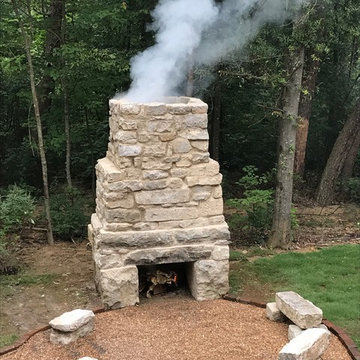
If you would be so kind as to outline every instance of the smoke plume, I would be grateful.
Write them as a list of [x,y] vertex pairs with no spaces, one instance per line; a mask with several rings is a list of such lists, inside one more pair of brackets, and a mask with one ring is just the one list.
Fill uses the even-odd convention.
[[292,16],[295,9],[307,0],[225,0],[220,4],[216,4],[214,0],[160,0],[152,15],[154,20],[150,28],[156,32],[156,44],[134,57],[131,61],[131,74],[132,82],[129,92],[124,96],[130,101],[156,101],[170,95],[180,95],[179,87],[185,80],[190,60],[194,65],[209,65],[213,64],[233,51],[240,49],[257,34],[258,30],[267,22],[282,22]]

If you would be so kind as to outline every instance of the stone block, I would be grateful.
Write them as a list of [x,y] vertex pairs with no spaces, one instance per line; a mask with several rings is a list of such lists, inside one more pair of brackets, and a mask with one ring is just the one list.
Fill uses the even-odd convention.
[[323,314],[321,309],[317,307],[309,301],[304,299],[298,294],[292,291],[288,291],[286,292],[280,292],[276,293],[276,302],[277,306],[281,312],[302,329],[305,329],[319,326],[321,323]]
[[138,145],[119,145],[118,148],[118,154],[119,156],[130,157],[134,157],[140,155],[142,151],[142,147]]
[[278,308],[275,302],[271,302],[266,304],[266,316],[269,320],[279,322],[281,322],[285,320],[285,317]]
[[141,219],[141,214],[139,210],[123,209],[120,208],[116,209],[105,209],[104,214],[105,220],[110,223],[122,222],[126,222],[130,223],[135,222],[139,222]]
[[120,110],[123,115],[136,115],[140,113],[141,109],[140,105],[132,103],[127,103],[121,102],[120,106]]
[[194,152],[192,155],[192,156],[191,160],[193,164],[205,163],[209,161],[210,157],[210,154],[208,152],[204,153]]
[[137,268],[134,264],[133,266],[128,266],[103,270],[100,270],[100,284],[102,300],[105,308],[119,308],[134,305],[139,302],[138,289],[138,272]]
[[168,172],[161,170],[146,170],[141,174],[143,174],[143,178],[146,180],[157,180],[166,178],[169,176]]
[[214,187],[216,188],[214,189],[212,194],[213,198],[217,199],[222,198],[223,193],[222,192],[222,187],[220,186],[216,186],[218,187]]
[[179,137],[177,138],[171,142],[172,148],[175,154],[176,153],[188,153],[192,148],[190,143],[189,140]]
[[197,114],[207,113],[208,109],[208,105],[206,103],[200,102],[202,103],[198,102],[200,103],[191,103],[191,107],[192,113]]
[[189,211],[189,208],[185,207],[177,207],[175,208],[169,208],[171,209],[163,208],[155,208],[145,209],[145,213],[144,217],[145,221],[169,221],[174,219],[183,220],[187,220],[197,218],[198,212],[193,210]]
[[104,206],[110,209],[122,208],[126,209],[130,209],[134,207],[134,199],[132,195],[127,193],[122,195],[120,193],[117,200],[114,199],[104,200]]
[[110,246],[115,248],[124,247],[137,247],[141,248],[145,247],[154,246],[154,247],[168,245],[170,246],[174,244],[175,240],[174,236],[174,232],[164,230],[136,231],[128,231],[120,233],[101,230],[99,236],[99,243]]
[[76,330],[75,331],[65,332],[57,330],[52,328],[50,334],[50,341],[52,344],[61,345],[67,345],[77,340],[78,338],[83,337],[89,334],[93,329],[94,325],[94,321],[92,319]]
[[127,131],[121,130],[117,132],[116,132],[113,137],[114,139],[115,140],[125,144],[132,144],[136,143],[137,139],[137,136],[136,131]]
[[283,348],[280,352],[278,359],[281,360],[315,360],[319,359],[329,346],[330,338],[330,332],[326,330],[322,329],[312,328],[304,331],[299,335],[294,338],[287,344]]
[[170,170],[170,174],[174,177],[184,178],[188,174],[188,170],[184,168],[173,168]]
[[180,132],[180,136],[187,138],[189,140],[204,140],[208,141],[209,139],[209,135],[207,130],[205,129],[191,128],[193,129],[188,129],[181,133]]
[[104,190],[107,192],[113,192],[134,191],[138,191],[142,189],[142,182],[138,180],[123,180],[125,181],[120,181],[112,183],[105,183],[104,186]]
[[178,115],[182,115],[187,114],[190,112],[191,112],[191,108],[186,104],[176,103],[172,104],[167,104],[166,106],[170,114]]
[[227,293],[229,289],[228,279],[229,269],[229,263],[227,260],[223,261],[207,260],[199,260],[192,264],[188,268],[188,273],[189,285],[192,296],[199,301],[216,299],[221,297]]
[[208,141],[191,141],[191,146],[196,149],[202,151],[206,151],[207,153],[209,146]]
[[130,253],[126,256],[125,263],[127,265],[133,264],[140,265],[150,265],[172,263],[194,262],[200,259],[204,259],[209,258],[214,247],[210,245],[193,245],[191,246],[177,246],[162,248],[156,248],[136,250]]
[[211,256],[211,260],[221,261],[230,259],[229,258],[229,246],[227,245],[223,245],[225,246],[215,246],[212,252]]
[[207,114],[189,114],[184,117],[184,120],[187,127],[194,128],[199,128],[206,129],[208,121]]
[[164,157],[166,153],[166,146],[165,142],[160,144],[144,146],[143,154],[144,156],[153,157]]
[[155,121],[156,120],[148,122],[147,127],[147,132],[148,130],[149,134],[153,134],[160,133],[160,134],[165,133],[173,133],[174,131],[174,123],[173,121],[165,120],[159,120]]
[[114,163],[107,158],[103,158],[103,159],[98,160],[96,167],[97,172],[101,173],[105,181],[109,182],[110,183],[123,180],[126,178],[127,174],[125,170],[120,170],[116,167]]
[[145,190],[154,190],[163,189],[167,187],[168,185],[168,183],[166,179],[159,179],[161,180],[144,181],[142,185],[142,188]]
[[94,313],[90,310],[77,309],[72,311],[63,313],[63,314],[53,319],[48,324],[54,329],[65,332],[71,332],[77,330],[81,327],[86,324],[95,317]]
[[159,160],[155,160],[151,158],[145,158],[147,157],[143,158],[141,164],[141,168],[144,170],[168,170],[172,168],[172,163]]
[[149,191],[142,191],[135,193],[135,199],[136,203],[144,205],[149,204],[157,204],[180,203],[184,203],[190,201],[190,190],[185,188],[186,189],[168,189]]
[[218,199],[211,199],[200,203],[198,207],[198,212],[199,216],[209,216],[222,215],[223,213],[223,202],[222,198]]
[[145,114],[148,115],[158,116],[163,115],[167,113],[167,108],[165,104],[161,103],[154,102],[152,103],[148,103],[145,105],[143,105],[143,109]]
[[166,142],[174,140],[176,137],[176,133],[174,132],[167,132],[169,133],[165,133],[159,134],[159,137],[161,141]]
[[296,325],[289,325],[288,330],[288,340],[290,341],[296,337],[296,336],[300,335],[303,331],[301,328]]
[[220,174],[216,174],[218,175],[206,177],[208,176],[188,176],[186,177],[186,181],[189,187],[198,186],[215,186],[220,184],[222,180],[222,175]]

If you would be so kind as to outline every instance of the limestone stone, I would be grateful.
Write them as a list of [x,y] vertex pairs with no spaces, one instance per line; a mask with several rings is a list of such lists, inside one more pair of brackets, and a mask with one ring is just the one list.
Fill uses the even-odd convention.
[[175,233],[164,230],[134,231],[127,231],[122,233],[112,232],[101,230],[99,237],[99,242],[114,247],[139,247],[160,246],[167,245],[172,246],[175,242]]
[[219,298],[227,293],[229,289],[228,279],[229,267],[229,263],[227,260],[223,261],[207,260],[200,260],[195,262],[188,267],[188,273],[189,285],[192,296],[198,301],[209,300]]
[[112,183],[106,183],[104,184],[104,188],[108,193],[108,191],[112,192],[112,191],[116,192],[131,191],[138,191],[142,189],[142,182],[138,180],[123,180],[125,181],[120,181]]
[[136,131],[125,131],[121,130],[114,134],[114,140],[118,141],[122,143],[128,144],[132,144],[136,143],[137,137]]
[[165,142],[160,144],[144,146],[143,156],[156,157],[164,157],[166,153],[166,146]]
[[119,308],[134,305],[139,302],[138,291],[138,271],[136,266],[132,265],[119,268],[115,268],[103,270],[100,270],[100,284],[102,300],[105,308]]
[[120,108],[121,113],[125,115],[126,114],[132,115],[136,115],[140,113],[141,109],[140,105],[132,103],[121,103]]
[[143,171],[143,178],[149,180],[157,180],[161,179],[166,178],[169,176],[168,172],[160,170],[147,170]]
[[168,183],[166,179],[159,179],[161,180],[145,181],[142,184],[142,188],[145,190],[152,190],[163,189],[167,187],[168,185]]
[[186,181],[189,187],[192,187],[197,185],[204,186],[208,185],[211,186],[218,185],[220,184],[222,180],[222,176],[221,174],[217,174],[217,175],[209,177],[203,176],[188,176],[186,177]]
[[184,168],[173,168],[170,170],[170,174],[174,177],[184,178],[188,173],[188,170]]
[[208,120],[207,118],[207,114],[189,114],[184,117],[185,122],[187,127],[194,128],[199,128],[206,129],[207,127]]
[[125,260],[126,265],[130,264],[143,265],[151,265],[169,263],[173,263],[192,262],[201,259],[205,259],[210,257],[213,247],[214,246],[208,245],[194,245],[190,246],[177,246],[162,248],[156,248],[136,250],[128,254]]
[[305,329],[319,326],[321,323],[323,314],[321,309],[317,307],[309,301],[304,299],[298,294],[292,291],[285,292],[280,292],[276,293],[276,304],[280,311],[302,329]]
[[189,168],[192,164],[192,162],[190,160],[186,159],[182,159],[176,162],[176,164],[177,167]]
[[266,316],[269,320],[279,322],[281,322],[285,320],[285,317],[278,308],[275,302],[271,302],[266,304]]
[[208,141],[191,141],[191,146],[196,149],[202,151],[206,151],[207,153],[209,146]]
[[134,206],[134,199],[132,195],[127,193],[127,194],[122,197],[120,195],[119,198],[116,200],[105,200],[104,203],[107,208],[112,209],[119,208],[132,209]]
[[294,338],[287,344],[283,348],[280,352],[278,359],[281,360],[315,360],[319,359],[328,347],[330,340],[330,332],[324,329],[312,328],[304,331],[299,335]]
[[89,322],[96,315],[90,310],[76,309],[70,312],[66,312],[59,316],[53,319],[48,324],[54,329],[65,332],[69,332],[77,330],[81,327]]
[[210,158],[210,156],[208,152],[203,153],[195,152],[192,154],[192,158],[191,160],[193,164],[208,162]]
[[169,221],[174,219],[183,220],[192,219],[197,218],[198,212],[193,210],[189,211],[188,207],[177,207],[175,208],[169,208],[171,209],[163,208],[155,208],[145,209],[144,217],[145,221]]
[[192,188],[192,200],[198,201],[202,201],[206,200],[210,198],[211,194],[210,190],[207,189],[207,187],[197,186],[196,186]]
[[130,231],[133,229],[133,225],[135,224],[123,222],[119,223],[107,223],[105,219],[102,221],[103,225],[103,229],[106,231],[111,231],[115,232],[119,231],[120,232],[126,231]]
[[219,225],[204,226],[189,228],[190,229],[175,230],[175,237],[178,242],[182,244],[186,244],[191,243],[198,242],[202,239],[206,241],[227,240],[231,237],[226,223]]
[[190,190],[185,188],[186,189],[168,189],[149,191],[142,191],[135,193],[135,201],[139,204],[155,204],[178,203],[184,203],[190,200]]
[[50,341],[52,344],[61,345],[67,345],[77,340],[78,338],[83,337],[87,335],[93,330],[94,324],[93,320],[91,319],[85,324],[76,330],[68,332],[65,332],[57,330],[53,328],[51,329],[50,336]]
[[144,113],[147,115],[163,115],[167,113],[167,109],[166,105],[162,103],[158,103],[154,102],[155,103],[149,103],[143,106]]
[[217,186],[213,191],[213,192],[212,196],[216,199],[222,198],[223,193],[222,192],[222,188],[221,186]]
[[192,103],[191,105],[192,113],[197,114],[207,113],[208,109],[208,105],[202,102],[203,103],[198,102],[200,103]]
[[133,229],[137,231],[145,231],[154,230],[158,228],[158,224],[154,223],[142,222],[140,222],[133,225]]
[[96,166],[96,170],[104,176],[104,180],[110,183],[123,180],[125,179],[127,174],[125,170],[121,170],[117,169],[113,162],[111,161],[107,158],[103,158],[99,160]]
[[187,105],[179,103],[175,103],[173,104],[167,104],[166,106],[170,114],[179,115],[183,115],[188,113],[191,112],[191,108]]
[[110,223],[119,222],[137,222],[141,220],[141,214],[139,210],[133,209],[123,209],[120,208],[116,209],[105,209],[105,217],[106,221]]
[[141,168],[145,170],[167,170],[171,169],[172,165],[171,162],[167,162],[159,160],[155,160],[150,158],[143,158],[141,164]]
[[189,140],[179,137],[174,140],[171,143],[174,153],[188,153],[192,148],[190,143]]
[[173,133],[174,126],[174,122],[173,121],[165,120],[161,120],[155,121],[156,120],[148,122],[147,126],[147,130],[150,134],[161,133]]
[[288,330],[288,340],[290,341],[297,336],[299,335],[304,331],[301,328],[296,325],[289,325]]
[[222,246],[215,246],[212,252],[211,257],[212,260],[220,261],[229,259],[229,247],[228,245],[224,245]]
[[199,216],[209,216],[222,215],[223,213],[223,202],[222,198],[218,199],[210,199],[206,201],[200,203],[198,207],[198,212]]
[[159,134],[159,137],[161,141],[166,142],[174,140],[176,137],[176,133],[174,132],[167,132],[169,133],[165,133]]
[[207,218],[209,222],[210,225],[214,225],[221,224],[225,223],[225,219],[223,215],[218,215],[220,216],[212,216]]
[[179,134],[182,136],[188,139],[189,140],[209,140],[209,135],[207,130],[206,129],[190,128],[185,131]]
[[119,127],[124,130],[136,130],[138,127],[138,122],[136,120],[130,119],[121,119],[123,120],[119,121]]
[[134,157],[140,155],[142,150],[142,147],[138,145],[119,145],[118,150],[118,152],[119,156],[132,157]]
[[90,224],[88,224],[87,229],[88,239],[89,243],[93,246],[94,242],[94,233],[93,226]]
[[150,141],[151,137],[147,132],[138,132],[137,137],[137,138],[140,143],[145,143],[149,141]]

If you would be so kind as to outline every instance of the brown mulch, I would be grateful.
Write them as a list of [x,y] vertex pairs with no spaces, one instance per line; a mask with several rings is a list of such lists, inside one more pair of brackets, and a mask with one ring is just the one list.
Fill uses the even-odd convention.
[[[53,345],[49,343],[49,331],[41,332],[35,335],[26,343],[17,350],[2,356],[0,360],[36,360],[49,359],[74,360],[86,356],[94,357],[100,360],[126,360],[203,359],[252,360],[277,359],[279,351],[287,342],[287,325],[282,323],[275,323],[266,319],[264,309],[238,303],[221,300],[198,302],[189,298],[176,297],[155,299],[138,306],[97,314],[95,321],[95,329],[90,335],[67,346]],[[351,360],[346,350],[336,337],[332,335],[330,347],[323,356],[321,360]]]

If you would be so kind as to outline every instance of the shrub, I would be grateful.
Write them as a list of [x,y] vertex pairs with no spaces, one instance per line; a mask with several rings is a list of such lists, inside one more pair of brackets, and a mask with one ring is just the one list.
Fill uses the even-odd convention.
[[355,178],[350,178],[345,182],[344,187],[345,192],[349,199],[353,201],[360,202],[360,177],[353,177]]
[[53,230],[54,234],[63,239],[72,239],[79,237],[84,236],[87,224],[89,220],[87,215],[85,214],[86,210],[86,201],[80,191],[74,187],[65,187],[62,191],[52,195],[50,198],[51,211]]
[[23,226],[30,223],[33,223],[33,215],[35,207],[34,200],[26,190],[15,185],[8,188],[4,196],[0,197],[0,273],[16,273],[18,266],[15,255],[17,244],[19,238],[18,234]]

